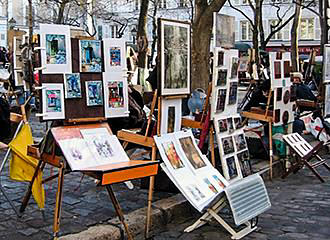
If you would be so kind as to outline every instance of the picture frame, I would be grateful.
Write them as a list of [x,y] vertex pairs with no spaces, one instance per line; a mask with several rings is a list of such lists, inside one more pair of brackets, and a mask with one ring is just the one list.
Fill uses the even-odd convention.
[[228,70],[226,69],[218,69],[217,74],[217,81],[216,85],[219,86],[226,86],[227,82],[227,74]]
[[103,76],[104,103],[105,118],[127,117],[129,116],[128,101],[128,88],[127,79],[122,72],[115,72],[113,73],[105,72],[102,74]]
[[160,93],[162,96],[171,95],[181,95],[190,93],[191,75],[190,77],[191,61],[191,25],[187,22],[164,19],[159,19],[159,30],[160,42],[159,46],[160,60]]
[[13,54],[14,54],[13,58],[14,74],[15,86],[22,86],[24,85],[23,74],[23,62],[21,54],[21,51],[19,47],[23,42],[23,41],[21,38],[17,37],[13,37]]
[[325,101],[324,112],[324,116],[326,117],[330,116],[330,84],[326,84],[324,85],[325,87]]
[[107,38],[102,40],[103,42],[103,46],[104,64],[105,72],[121,72],[125,71],[127,67],[126,58],[126,46],[125,41],[122,40],[124,39],[112,38]]
[[79,56],[80,68],[80,72],[102,72],[102,58],[101,41],[99,40],[79,40]]
[[41,57],[41,66],[46,68],[41,70],[43,74],[68,73],[72,73],[72,60],[70,32],[70,26],[66,25],[48,24],[40,24],[40,37]]
[[323,82],[325,83],[329,83],[330,81],[330,44],[324,44],[324,48],[323,61],[325,64],[323,66]]
[[231,59],[231,73],[230,78],[232,79],[236,79],[238,76],[239,60],[239,58],[234,56]]
[[213,36],[215,48],[216,47],[231,48],[233,48],[235,44],[235,17],[227,15],[214,12],[214,27],[213,32],[214,38]]
[[181,130],[182,106],[182,100],[183,99],[180,98],[176,99],[164,99],[162,100],[161,109],[161,124],[160,133],[163,134],[180,131]]
[[52,83],[54,84],[44,83],[46,84],[42,84],[42,116],[43,120],[54,120],[65,119],[65,112],[64,95],[64,91],[63,84],[59,83]]
[[67,99],[82,98],[81,81],[80,77],[80,73],[72,73],[68,74],[64,74],[65,98]]
[[103,105],[103,98],[102,81],[87,81],[85,82],[86,88],[86,96],[87,106],[98,106]]

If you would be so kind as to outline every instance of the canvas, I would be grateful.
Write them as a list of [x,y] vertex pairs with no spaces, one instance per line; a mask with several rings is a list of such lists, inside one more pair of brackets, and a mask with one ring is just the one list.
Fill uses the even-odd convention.
[[182,104],[182,99],[164,99],[162,100],[161,109],[161,125],[160,130],[161,134],[174,132],[179,131],[181,130],[181,126],[182,110],[181,112]]
[[42,114],[43,120],[62,119],[66,118],[65,117],[64,94],[63,84],[42,84]]
[[85,82],[86,86],[86,92],[87,106],[94,106],[103,105],[103,98],[102,85],[102,81],[87,81]]
[[103,39],[104,57],[104,62],[105,72],[114,72],[118,73],[119,72],[123,73],[127,67],[126,66],[126,51],[125,40],[121,39],[109,38],[105,38],[107,39]]
[[198,169],[206,166],[205,162],[198,151],[193,143],[193,139],[189,136],[190,137],[184,137],[179,139],[180,144],[185,154],[185,155],[191,164],[195,169]]
[[243,125],[241,117],[235,117],[234,120],[235,129],[237,130],[242,128],[243,126]]
[[80,53],[80,71],[83,72],[102,72],[102,64],[101,45],[101,41],[97,40],[81,40],[79,41]]
[[65,73],[72,73],[72,63],[71,46],[70,31],[70,27],[66,25],[46,24],[40,24],[40,46],[42,50],[41,53],[41,66],[46,68],[42,70],[42,74]]
[[232,133],[234,130],[233,118],[229,117],[231,118],[227,118],[228,128],[229,133]]
[[190,94],[190,29],[190,24],[185,22],[171,21],[163,19],[160,19],[161,41],[160,48],[161,58],[160,56],[161,65],[161,95]]
[[222,51],[218,51],[217,54],[217,67],[220,67],[224,65],[224,52]]
[[82,96],[81,85],[80,74],[78,73],[73,73],[71,74],[64,74],[65,92],[65,98],[81,98]]

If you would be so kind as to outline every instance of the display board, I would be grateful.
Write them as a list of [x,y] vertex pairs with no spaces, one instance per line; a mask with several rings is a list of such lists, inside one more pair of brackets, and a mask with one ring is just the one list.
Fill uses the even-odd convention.
[[215,198],[221,193],[228,184],[228,183],[216,169],[212,165],[206,157],[201,152],[196,143],[191,131],[185,132],[182,131],[168,134],[164,134],[160,137],[154,136],[157,147],[164,162],[163,168],[166,173],[188,200],[197,210],[201,211]]
[[191,28],[190,23],[165,19],[158,19],[159,44],[158,45],[159,67],[159,78],[160,93],[162,96],[169,95],[175,95],[188,94],[190,93],[191,51]]

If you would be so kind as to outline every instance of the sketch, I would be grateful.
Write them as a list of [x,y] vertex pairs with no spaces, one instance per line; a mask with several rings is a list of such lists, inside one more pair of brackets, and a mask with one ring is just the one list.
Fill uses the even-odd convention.
[[66,74],[64,75],[65,89],[65,98],[80,98],[82,97],[81,86],[80,74],[78,73],[74,73],[70,74]]
[[238,74],[239,60],[239,58],[237,57],[232,57],[231,60],[231,77],[232,79],[237,78]]
[[236,104],[237,98],[238,83],[236,82],[232,82],[231,84],[230,82],[229,95],[229,99],[228,103],[229,105]]
[[102,85],[102,81],[86,81],[86,90],[87,102],[87,106],[94,106],[103,105],[103,100]]
[[66,64],[67,62],[66,43],[66,39],[65,41],[66,36],[62,34],[46,34],[46,63],[49,64]]
[[61,112],[63,107],[61,103],[61,91],[59,90],[46,90],[46,96],[47,100],[46,107],[46,112],[50,113],[55,112]]
[[248,150],[242,152],[237,154],[237,157],[241,167],[242,171],[243,177],[245,177],[252,174],[252,167],[249,158]]
[[120,108],[124,107],[124,102],[123,81],[110,81],[112,82],[108,82],[108,104],[109,108]]
[[216,111],[217,113],[222,112],[223,112],[225,108],[226,94],[226,89],[219,89],[218,91],[217,98]]
[[161,90],[162,95],[185,94],[190,92],[190,25],[186,23],[174,22],[168,21],[161,19],[161,64],[162,62],[161,85],[162,89]]
[[184,165],[181,160],[177,152],[173,142],[172,141],[168,142],[162,143],[162,146],[167,157],[169,161],[174,169],[183,168],[184,166]]
[[167,129],[167,133],[171,133],[174,132],[175,122],[175,106],[169,106],[168,109],[168,120]]
[[234,118],[234,122],[235,128],[236,130],[242,128],[243,126],[243,125],[242,121],[240,117],[236,117]]
[[111,146],[109,141],[107,138],[95,137],[92,141],[96,150],[97,150],[98,155],[104,158],[110,158],[114,156],[114,151]]
[[197,185],[193,184],[191,184],[187,186],[186,187],[188,191],[193,197],[195,201],[199,201],[204,198],[205,198],[205,195],[198,189]]
[[213,178],[217,181],[218,185],[222,188],[225,188],[225,186],[223,182],[222,182],[218,176],[214,175],[213,174]]
[[247,148],[247,144],[245,140],[244,134],[240,134],[235,136],[234,137],[237,151],[239,151]]
[[215,21],[215,38],[214,36],[215,42],[215,47],[233,48],[235,43],[235,17],[217,13],[216,12],[214,17]]
[[227,118],[228,128],[229,132],[233,132],[234,131],[233,118]]
[[226,161],[228,169],[228,171],[230,179],[231,179],[237,176],[238,175],[237,170],[237,169],[234,156],[227,158]]
[[212,192],[214,193],[218,193],[217,189],[215,188],[213,184],[212,184],[208,178],[204,178],[203,180],[207,185]]
[[80,71],[83,72],[101,72],[102,70],[101,63],[102,65],[101,46],[101,41],[95,40],[80,40]]
[[195,169],[198,169],[206,166],[205,162],[204,161],[195,147],[195,146],[193,143],[193,139],[190,137],[183,137],[185,138],[180,138],[179,141],[184,152],[187,158]]
[[217,86],[225,86],[227,81],[227,69],[220,69],[218,70],[217,81]]
[[224,65],[224,52],[222,51],[218,51],[217,62],[217,67],[220,67]]
[[230,137],[225,137],[221,139],[222,145],[223,150],[225,155],[229,154],[234,152],[234,147],[233,143],[232,136],[228,136]]
[[111,47],[110,50],[110,65],[113,66],[120,66],[121,64],[121,48],[119,47]]
[[218,121],[219,127],[219,131],[220,133],[225,132],[228,130],[228,124],[227,119],[221,119],[219,120]]

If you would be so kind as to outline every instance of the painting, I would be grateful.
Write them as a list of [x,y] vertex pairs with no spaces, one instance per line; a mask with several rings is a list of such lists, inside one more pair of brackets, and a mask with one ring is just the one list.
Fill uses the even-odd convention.
[[184,152],[187,158],[191,164],[195,169],[198,169],[206,166],[206,165],[203,159],[195,147],[194,143],[193,145],[193,140],[190,136],[188,137],[184,137],[179,139],[179,141]]
[[244,134],[239,134],[234,136],[236,148],[237,151],[240,151],[247,148],[247,144],[245,140]]
[[103,39],[103,46],[104,64],[105,72],[119,73],[120,72],[122,73],[126,68],[127,63],[126,62],[126,43],[124,39],[114,38],[107,38]]
[[101,41],[95,40],[81,40],[79,41],[80,51],[80,72],[101,72],[102,70],[102,66],[101,45]]
[[234,131],[234,129],[233,118],[227,118],[228,128],[228,129],[230,133]]
[[329,83],[330,81],[330,44],[325,44],[324,47],[324,62],[325,64],[323,66],[323,82],[325,83]]
[[107,105],[108,103],[109,108],[120,108],[124,107],[124,89],[123,85],[124,85],[123,81],[110,81],[112,82],[107,82],[107,86],[109,94],[107,100],[108,100]]
[[238,175],[237,169],[235,161],[235,157],[233,156],[229,157],[226,160],[228,171],[228,172],[230,179],[237,177]]
[[198,202],[199,201],[201,201],[204,197],[205,199],[205,195],[201,192],[197,186],[198,185],[192,184],[191,184],[187,186],[186,187],[191,196],[193,196],[194,200]]
[[228,104],[231,105],[236,104],[237,100],[238,82],[237,84],[237,82],[232,82],[230,83],[229,94],[229,99]]
[[226,95],[226,91],[228,90],[224,89],[218,89],[217,99],[216,108],[216,113],[223,112],[225,109]]
[[284,61],[283,65],[284,63],[284,78],[290,78],[290,74],[291,70],[290,61]]
[[162,100],[161,113],[161,124],[160,128],[161,134],[176,132],[181,130],[181,126],[182,110],[181,112],[182,106],[182,99],[164,99]]
[[227,119],[221,119],[219,120],[218,121],[219,127],[219,131],[220,133],[227,132],[228,130],[228,124]]
[[239,117],[235,117],[234,120],[235,129],[237,130],[243,127],[243,123],[241,118]]
[[120,66],[121,64],[121,48],[119,47],[111,47],[110,50],[110,65],[113,66]]
[[64,94],[63,84],[57,83],[55,84],[42,84],[42,116],[44,120],[59,119],[65,119]]
[[242,152],[237,154],[237,157],[240,164],[243,176],[245,177],[252,174],[252,168],[251,163],[249,159],[249,155],[248,150],[246,150]]
[[227,15],[216,13],[214,13],[214,23],[215,31],[214,29],[215,35],[214,37],[215,41],[215,47],[233,48],[235,43],[235,17]]
[[70,26],[65,25],[47,24],[40,24],[40,46],[42,50],[41,53],[41,64],[43,68],[42,71],[43,74],[70,73],[72,73],[72,62],[70,32]]
[[88,106],[96,106],[103,105],[103,98],[102,85],[102,81],[87,81],[85,82],[86,86],[87,105]]
[[276,101],[282,101],[282,88],[277,88],[276,91]]
[[190,28],[190,24],[183,22],[160,19],[161,39],[160,49],[161,57],[161,95],[188,94],[190,93]]
[[231,79],[237,78],[238,76],[239,59],[238,57],[237,57],[232,57],[231,60]]
[[218,193],[217,189],[215,187],[210,181],[208,178],[204,178],[203,180],[204,182],[212,192],[216,194],[217,193]]
[[274,78],[277,79],[281,79],[282,74],[281,73],[281,62],[277,61],[274,61]]
[[184,165],[179,156],[176,150],[174,143],[171,141],[169,142],[162,143],[162,146],[165,153],[167,157],[167,158],[174,169],[183,168],[184,166]]
[[217,67],[220,67],[224,65],[224,52],[222,51],[218,51],[217,54],[218,54],[217,57]]
[[225,137],[221,139],[222,146],[224,154],[226,155],[234,152],[235,151],[234,148],[232,137],[233,136],[228,136],[230,137]]
[[217,86],[225,86],[227,82],[227,69],[219,69],[217,75],[218,73],[217,78]]
[[167,129],[167,133],[171,133],[174,132],[175,118],[175,107],[173,106],[169,106],[168,111],[168,116]]
[[213,178],[218,184],[221,188],[225,188],[225,184],[223,182],[217,175],[214,175],[212,176]]
[[324,115],[325,117],[329,117],[330,113],[330,86],[329,84],[325,84],[324,86],[325,90],[325,98]]
[[73,73],[71,74],[64,74],[65,92],[65,98],[81,98],[82,96],[81,85],[80,74],[78,73]]

